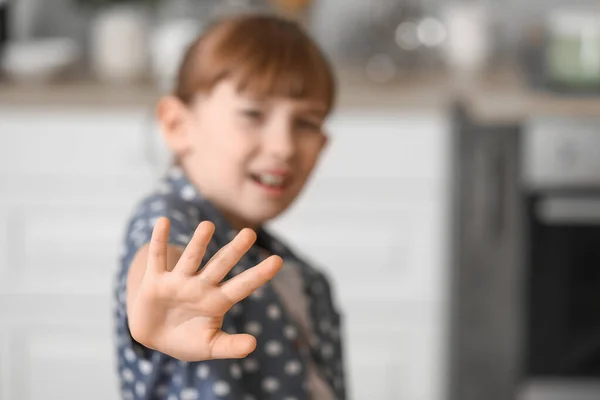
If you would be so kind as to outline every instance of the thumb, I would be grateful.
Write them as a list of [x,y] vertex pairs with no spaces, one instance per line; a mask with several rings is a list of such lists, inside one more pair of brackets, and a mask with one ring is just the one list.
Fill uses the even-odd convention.
[[254,336],[247,334],[231,334],[221,331],[216,334],[211,344],[210,358],[215,359],[243,358],[256,349],[256,340]]

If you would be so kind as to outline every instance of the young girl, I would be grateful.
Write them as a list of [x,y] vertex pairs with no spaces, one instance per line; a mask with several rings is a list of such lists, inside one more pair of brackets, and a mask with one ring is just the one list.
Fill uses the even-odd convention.
[[329,284],[325,276],[264,229],[264,224],[284,212],[298,196],[310,176],[327,141],[322,126],[334,103],[335,85],[330,66],[314,43],[293,23],[270,16],[248,15],[224,20],[210,28],[190,46],[181,66],[174,94],[161,99],[156,111],[165,141],[173,153],[175,161],[154,192],[141,201],[129,223],[125,240],[126,248],[119,271],[115,293],[117,301],[116,317],[118,366],[123,399],[209,400],[214,399],[345,400],[344,366],[340,338],[340,316],[332,302]]

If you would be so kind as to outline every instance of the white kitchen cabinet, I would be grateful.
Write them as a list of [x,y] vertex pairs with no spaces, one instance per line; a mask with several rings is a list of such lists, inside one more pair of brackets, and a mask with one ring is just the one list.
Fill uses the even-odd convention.
[[[147,109],[3,108],[0,112],[0,322],[0,400],[103,399],[118,398],[112,346],[112,285],[126,219],[134,203],[152,187],[158,169],[148,161],[159,140],[148,139],[157,133],[151,129]],[[329,123],[332,139],[317,172],[295,207],[271,225],[274,230],[281,233],[287,242],[324,268],[334,281],[336,299],[344,313],[350,393],[353,399],[442,399],[447,266],[447,232],[449,126],[443,113],[384,113],[339,111]]]
[[117,383],[113,360],[110,291],[126,216],[135,199],[145,191],[151,182],[151,172],[144,162],[140,138],[144,111],[111,112],[53,109],[4,109],[0,113],[0,255],[0,326],[2,342],[0,349],[0,399],[117,399]]

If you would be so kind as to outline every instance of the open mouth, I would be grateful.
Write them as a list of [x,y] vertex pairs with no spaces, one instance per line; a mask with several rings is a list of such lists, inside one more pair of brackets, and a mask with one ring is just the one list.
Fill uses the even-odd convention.
[[258,174],[250,174],[251,179],[257,184],[263,188],[272,191],[283,191],[289,184],[290,179],[284,175],[264,173]]

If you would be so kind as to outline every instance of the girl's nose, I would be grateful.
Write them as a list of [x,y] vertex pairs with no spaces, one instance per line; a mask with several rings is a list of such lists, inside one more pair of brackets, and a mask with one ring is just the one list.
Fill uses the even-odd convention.
[[274,125],[268,132],[265,137],[265,141],[264,146],[267,152],[278,159],[283,161],[287,161],[292,158],[293,158],[296,152],[296,145],[292,127],[287,124],[280,124],[278,126]]

